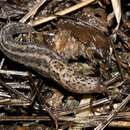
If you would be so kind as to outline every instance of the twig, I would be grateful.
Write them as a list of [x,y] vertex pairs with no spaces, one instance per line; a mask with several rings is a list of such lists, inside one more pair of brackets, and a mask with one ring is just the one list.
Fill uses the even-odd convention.
[[11,96],[4,92],[0,92],[0,97],[9,98],[11,98]]
[[32,26],[36,26],[40,24],[42,24],[49,21],[56,19],[58,16],[62,16],[72,12],[81,8],[95,1],[96,0],[86,0],[84,1],[79,3],[73,6],[63,10],[56,13],[52,16],[46,17],[47,18],[43,17],[38,19],[34,21],[27,23],[30,24]]
[[58,123],[56,118],[53,114],[51,109],[46,102],[44,98],[42,98],[42,96],[40,92],[38,87],[41,86],[42,86],[42,85],[44,81],[43,80],[39,80],[38,84],[36,85],[34,84],[31,76],[27,77],[29,78],[31,85],[32,88],[35,92],[34,96],[33,96],[32,100],[33,102],[36,97],[37,97],[37,99],[39,103],[40,108],[42,111],[46,110],[49,115],[54,121],[56,128],[58,128]]
[[[119,57],[116,52],[115,46],[113,42],[111,42],[112,48],[113,48],[113,52],[115,57],[118,69],[121,75],[122,80],[124,80],[125,79],[123,74],[121,66]],[[114,35],[117,36],[117,34]]]
[[[29,90],[30,88],[31,87],[27,84],[25,83],[27,82],[19,82],[21,83],[17,82],[7,82],[5,83],[13,88],[18,89],[24,89]],[[0,87],[1,89],[1,85]]]
[[[59,109],[56,110],[61,112],[59,113],[57,114],[60,116],[68,115],[73,113],[78,114],[81,112],[82,112],[87,109],[90,108],[90,103],[86,103],[81,105],[75,109],[62,109],[62,111],[59,110],[61,109],[57,110]],[[92,107],[94,107],[100,105],[100,107],[103,103],[104,104],[110,103],[111,97],[107,98],[105,98],[94,101],[93,100]],[[55,111],[52,113],[56,114]]]
[[[92,105],[93,107],[103,104],[110,103],[111,99],[111,97],[107,97],[109,98],[98,99],[100,100],[93,101]],[[90,103],[85,103],[87,104],[84,104],[78,107],[75,111],[75,113],[79,113],[84,110],[90,108]]]
[[21,23],[25,23],[29,18],[35,15],[37,11],[47,0],[42,0],[39,2],[32,8],[30,10],[20,21]]
[[0,79],[0,85],[5,88],[9,90],[9,91],[13,93],[19,97],[21,97],[28,100],[32,102],[31,99],[30,99],[22,93],[17,90],[6,84]]
[[5,99],[1,99],[0,102],[0,106],[4,105],[13,106],[29,106],[30,104],[30,102],[26,100],[16,99],[12,99],[9,98]]
[[0,70],[2,68],[5,60],[5,58],[2,58],[1,62],[0,63]]
[[112,121],[110,125],[111,127],[115,127],[119,128],[123,127],[121,128],[125,128],[129,129],[130,127],[130,122],[128,121]]
[[12,75],[25,76],[29,76],[28,72],[17,71],[11,70],[0,70],[0,74]]
[[130,95],[128,95],[116,109],[106,118],[106,120],[99,124],[94,130],[103,130],[106,126],[110,124],[110,123],[113,119],[119,112],[122,108],[123,110],[123,106],[124,108],[125,106],[128,102],[130,99]]

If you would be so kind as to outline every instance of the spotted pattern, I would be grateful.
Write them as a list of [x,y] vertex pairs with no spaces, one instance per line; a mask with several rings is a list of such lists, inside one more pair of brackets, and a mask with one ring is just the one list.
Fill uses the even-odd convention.
[[13,35],[20,33],[28,32],[28,28],[30,31],[30,27],[27,26],[27,25],[19,23],[11,23],[2,28],[0,34],[0,49],[6,56],[12,60],[24,65],[32,68],[42,75],[51,78],[57,82],[66,89],[71,92],[78,93],[101,93],[105,91],[105,87],[104,86],[100,84],[98,79],[93,77],[89,77],[80,73],[74,68],[70,67],[70,65],[64,62],[62,58],[56,53],[48,48],[44,47],[42,48],[33,43],[23,44],[25,43],[20,44],[14,39]]
[[77,72],[75,69],[71,68],[70,68],[68,64],[64,63],[61,61],[55,59],[50,62],[49,68],[50,72],[49,72],[51,76],[55,81],[59,83],[66,89],[71,92],[84,94],[85,93],[101,93],[107,90],[106,89],[103,85],[102,86],[99,82],[99,79],[95,77],[90,77]]

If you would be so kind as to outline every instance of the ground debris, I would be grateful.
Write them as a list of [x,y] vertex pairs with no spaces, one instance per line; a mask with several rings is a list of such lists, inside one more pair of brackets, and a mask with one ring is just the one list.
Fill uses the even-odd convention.
[[[32,31],[28,30],[28,33],[22,33],[14,35],[14,40],[21,44],[15,46],[19,49],[21,45],[23,45],[33,43],[42,49],[44,47],[55,53],[62,58],[63,66],[61,65],[57,70],[64,68],[64,64],[68,66],[69,76],[74,71],[79,77],[75,78],[72,82],[76,84],[78,79],[82,80],[82,77],[91,77],[88,84],[94,84],[96,81],[105,88],[104,91],[99,92],[100,90],[93,91],[92,93],[82,94],[75,93],[61,87],[63,83],[61,80],[60,84],[56,82],[58,80],[53,81],[50,77],[54,77],[53,72],[47,76],[39,73],[36,66],[29,68],[25,65],[31,59],[25,59],[25,64],[20,64],[7,58],[9,56],[0,50],[0,119],[1,123],[0,128],[2,130],[10,129],[11,130],[54,130],[59,128],[59,130],[79,130],[87,128],[91,128],[96,130],[103,129],[107,127],[124,128],[130,128],[129,122],[130,122],[129,96],[130,92],[130,43],[130,21],[129,8],[130,2],[126,1],[121,1],[121,10],[119,15],[121,19],[120,21],[116,21],[116,13],[111,2],[107,0],[96,1],[92,0],[84,1],[86,0],[65,0],[67,1],[59,0],[23,0],[25,1],[17,0],[0,0],[0,28],[2,29],[7,23],[11,23],[13,22],[18,23],[20,22],[27,25],[31,28],[33,28]],[[45,64],[47,72],[51,72],[46,62]],[[41,65],[41,59],[37,59],[37,64]],[[27,51],[25,56],[29,55],[29,51]],[[35,49],[30,51],[35,54]],[[36,57],[38,56],[32,53],[32,56]],[[16,54],[16,50],[12,53]],[[25,48],[22,51],[29,49]],[[42,53],[38,51],[39,55]],[[4,35],[1,32],[0,35]],[[75,88],[77,89],[75,84],[74,84]]]

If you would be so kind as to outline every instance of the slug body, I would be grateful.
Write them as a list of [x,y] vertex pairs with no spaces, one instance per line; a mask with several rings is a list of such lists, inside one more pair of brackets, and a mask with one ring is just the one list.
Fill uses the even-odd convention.
[[86,93],[101,93],[105,91],[106,90],[104,86],[100,84],[98,79],[94,77],[89,77],[79,73],[68,65],[70,64],[65,63],[59,55],[55,52],[46,47],[41,47],[34,43],[28,42],[20,42],[15,40],[14,37],[15,35],[23,33],[27,33],[33,29],[29,26],[21,23],[9,23],[3,27],[0,33],[0,50],[10,59],[14,61],[24,65],[28,67],[30,67],[42,75],[46,77],[51,78],[61,85],[62,86],[67,90],[71,92],[83,94]]
[[43,75],[47,77],[48,77],[49,72],[48,67],[50,60],[54,59],[58,59],[60,60],[62,59],[58,54],[53,51],[52,51],[46,47],[42,47],[36,44],[37,43],[32,43],[31,41],[25,42],[16,41],[14,38],[16,35],[21,34],[29,34],[29,32],[34,31],[30,26],[20,23],[9,23],[2,28],[0,36],[0,48],[3,53],[10,59],[14,61],[24,65],[28,67],[30,67],[37,71]]
[[50,63],[49,69],[50,67],[50,73],[54,80],[58,82],[64,86],[64,88],[71,92],[76,93],[84,94],[87,93],[101,93],[106,91],[106,88],[102,85],[99,83],[99,79],[96,77],[92,77],[84,75],[81,74],[68,65],[64,64],[63,62],[59,61],[56,59],[57,60],[52,60]]

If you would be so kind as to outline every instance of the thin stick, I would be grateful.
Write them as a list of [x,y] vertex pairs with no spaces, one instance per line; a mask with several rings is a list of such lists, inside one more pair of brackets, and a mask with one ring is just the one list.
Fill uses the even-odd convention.
[[31,99],[26,96],[25,95],[14,88],[13,88],[10,86],[6,84],[0,79],[0,85],[5,88],[9,90],[9,91],[13,93],[19,97],[25,98],[26,99],[30,101],[31,102],[32,102]]
[[[12,75],[25,76],[29,76],[28,72],[19,71],[11,70],[2,70],[1,68],[0,73],[1,74]],[[32,76],[34,76],[33,74]]]
[[123,106],[124,108],[125,106],[129,101],[130,99],[130,95],[128,95],[116,109],[104,120],[106,121],[104,121],[97,126],[94,130],[103,130],[106,126],[110,124],[110,123],[113,119],[119,112],[122,108],[123,110]]
[[5,59],[6,58],[2,58],[1,62],[0,63],[0,69],[2,69]]
[[20,21],[21,23],[25,23],[30,17],[35,15],[37,11],[47,0],[42,0],[39,2],[32,8],[30,10]]
[[62,16],[72,12],[81,8],[95,1],[96,0],[86,0],[84,1],[79,3],[73,6],[63,10],[56,13],[55,14],[55,15],[47,17],[43,17],[38,19],[28,23],[32,26],[36,26],[44,23],[55,19],[59,16]]

